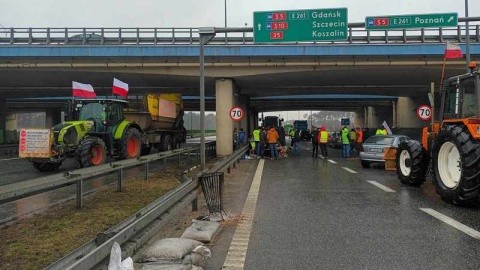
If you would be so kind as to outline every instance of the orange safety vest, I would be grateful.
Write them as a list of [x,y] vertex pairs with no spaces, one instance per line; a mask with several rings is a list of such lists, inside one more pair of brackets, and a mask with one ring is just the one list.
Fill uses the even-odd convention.
[[328,141],[328,132],[326,131],[321,131],[320,134],[320,138],[319,142],[322,143],[326,144]]
[[357,139],[356,141],[360,143],[364,142],[363,141],[363,131],[361,130],[357,132]]

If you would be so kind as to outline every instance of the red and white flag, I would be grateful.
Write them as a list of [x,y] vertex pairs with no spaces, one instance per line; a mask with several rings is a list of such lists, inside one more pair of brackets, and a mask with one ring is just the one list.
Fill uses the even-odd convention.
[[93,88],[90,84],[84,84],[73,81],[72,80],[73,96],[76,97],[91,98],[95,98],[96,96],[96,94]]
[[114,77],[113,86],[113,90],[112,88],[113,94],[117,94],[124,97],[127,97],[129,88],[128,84],[121,81],[115,78]]
[[452,42],[447,41],[446,45],[445,54],[445,59],[451,59],[462,58],[463,56],[461,48],[457,45],[459,44],[450,43]]

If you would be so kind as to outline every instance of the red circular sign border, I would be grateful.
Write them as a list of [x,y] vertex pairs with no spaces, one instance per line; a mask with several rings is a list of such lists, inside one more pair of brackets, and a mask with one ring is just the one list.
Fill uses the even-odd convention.
[[[242,107],[238,106],[235,106],[231,108],[229,114],[231,119],[236,122],[240,122],[244,117],[245,116],[245,112]],[[234,109],[240,109],[242,113],[241,117],[237,120],[233,118],[231,114]]]
[[[433,111],[431,107],[432,106],[426,105],[421,105],[417,108],[416,113],[418,118],[423,121],[427,121],[431,120],[431,119],[433,115]],[[421,108],[422,108],[425,107],[429,109],[431,113],[429,117],[427,118],[429,119],[425,119],[421,117],[419,112]]]

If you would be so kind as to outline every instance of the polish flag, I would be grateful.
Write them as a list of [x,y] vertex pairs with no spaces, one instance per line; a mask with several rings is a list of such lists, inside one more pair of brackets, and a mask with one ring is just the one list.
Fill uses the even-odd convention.
[[462,58],[463,56],[461,48],[456,44],[447,41],[446,45],[445,54],[445,59],[451,59]]
[[115,78],[114,77],[113,86],[113,90],[112,88],[113,94],[117,94],[124,97],[127,97],[128,92],[129,88],[128,84],[125,83]]
[[72,80],[73,96],[76,97],[91,98],[95,98],[96,96],[96,94],[93,88],[90,84],[84,84],[73,81]]

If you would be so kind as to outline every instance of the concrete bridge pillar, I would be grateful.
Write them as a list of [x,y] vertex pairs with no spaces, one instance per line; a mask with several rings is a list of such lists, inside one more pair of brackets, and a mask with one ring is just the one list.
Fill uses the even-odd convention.
[[416,110],[418,106],[412,98],[408,97],[399,97],[396,104],[397,108],[397,122],[399,128],[422,128],[424,124],[421,120],[419,120],[416,114]]
[[375,107],[373,107],[369,106],[368,108],[367,106],[367,118],[368,128],[376,128],[379,126],[378,113]]
[[366,125],[365,118],[365,111],[363,106],[362,108],[355,110],[355,114],[354,118],[353,125],[355,128],[358,127],[363,127]]
[[57,124],[61,123],[62,121],[62,113],[61,109],[57,108],[53,108],[55,109],[47,109],[46,112],[45,128],[50,128]]
[[218,156],[224,156],[229,155],[233,153],[233,129],[235,128],[234,121],[231,119],[229,114],[230,110],[234,105],[234,89],[233,80],[221,78],[216,80],[216,149]]
[[6,128],[7,116],[7,108],[6,99],[0,99],[0,143],[4,143],[5,141]]

